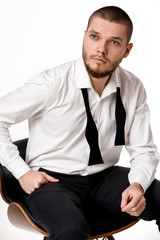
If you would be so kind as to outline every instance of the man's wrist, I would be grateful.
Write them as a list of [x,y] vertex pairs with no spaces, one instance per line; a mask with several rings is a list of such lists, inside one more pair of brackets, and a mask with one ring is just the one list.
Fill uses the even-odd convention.
[[142,185],[137,182],[133,182],[131,185],[136,187],[140,189],[139,190],[143,193],[141,194],[144,194],[144,190],[142,186],[140,186]]

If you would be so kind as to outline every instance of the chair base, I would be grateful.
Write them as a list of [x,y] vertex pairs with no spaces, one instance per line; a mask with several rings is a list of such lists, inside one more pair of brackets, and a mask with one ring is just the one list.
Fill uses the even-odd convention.
[[[112,236],[107,236],[109,237],[105,237],[104,240],[106,239],[107,240],[107,239],[110,240],[114,240],[116,239]],[[45,236],[43,240],[48,240],[48,237]]]
[[[111,235],[109,236],[103,237],[102,240],[115,240],[115,238]],[[98,238],[94,239],[96,240],[100,239]]]

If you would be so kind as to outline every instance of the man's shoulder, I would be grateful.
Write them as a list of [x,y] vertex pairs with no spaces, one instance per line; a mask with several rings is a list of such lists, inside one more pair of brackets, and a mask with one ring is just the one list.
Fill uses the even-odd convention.
[[129,71],[125,69],[120,66],[117,68],[118,74],[120,77],[125,77],[127,79],[133,81],[131,80],[135,80],[140,81],[138,77],[136,75]]
[[37,84],[47,85],[51,83],[56,81],[57,80],[64,80],[67,75],[68,77],[68,75],[74,66],[76,62],[76,60],[68,62],[67,62],[53,67],[45,70],[35,75],[27,81],[30,82]]
[[62,77],[67,74],[68,76],[68,74],[74,66],[76,62],[76,60],[75,60],[73,61],[72,61],[64,63],[61,64],[53,67],[45,71],[45,73],[46,71],[48,75],[55,79],[56,77],[56,79]]
[[136,87],[137,85],[141,85],[142,83],[141,81],[136,75],[129,71],[125,69],[120,66],[117,69],[117,77],[120,85],[123,85],[127,87],[128,86],[132,87]]
[[127,104],[132,100],[134,101],[140,97],[143,99],[146,95],[146,92],[142,82],[141,81],[138,77],[129,71],[122,68],[123,67],[118,67],[116,72],[117,76],[117,83],[120,88],[121,88],[121,92],[124,97],[125,95],[125,100],[127,103]]

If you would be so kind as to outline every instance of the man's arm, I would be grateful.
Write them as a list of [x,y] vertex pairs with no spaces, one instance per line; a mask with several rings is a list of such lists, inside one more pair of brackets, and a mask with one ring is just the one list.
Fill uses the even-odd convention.
[[[152,133],[150,126],[150,115],[148,106],[146,102],[146,93],[144,88],[141,83],[139,89],[137,87],[137,99],[131,127],[127,137],[126,145],[126,149],[129,153],[131,157],[131,167],[129,175],[129,179],[130,185],[122,194],[121,208],[123,212],[127,212],[129,214],[133,216],[138,216],[142,213],[145,208],[145,199],[143,195],[154,179],[156,170],[159,160],[159,155],[156,147],[153,142]],[[129,111],[133,111],[134,109],[129,108]]]
[[45,94],[41,84],[37,82],[38,83],[27,83],[23,86],[8,94],[0,98],[0,160],[2,165],[6,166],[9,171],[18,179],[19,178],[30,170],[29,166],[27,164],[19,155],[17,147],[13,143],[12,145],[12,140],[9,131],[9,127],[14,124],[21,122],[34,116],[37,117],[41,115],[45,107],[44,100]]
[[129,130],[126,139],[126,144],[125,146],[131,158],[130,163],[131,161],[131,169],[129,175],[129,180],[130,184],[136,182],[140,184],[145,192],[155,178],[156,169],[159,162],[159,155],[156,147],[153,142],[152,132],[150,125],[150,112],[148,106],[146,102],[146,95],[145,90],[142,84],[140,84],[139,89],[137,88],[138,93],[137,98],[135,109],[131,108],[128,109],[133,116]]

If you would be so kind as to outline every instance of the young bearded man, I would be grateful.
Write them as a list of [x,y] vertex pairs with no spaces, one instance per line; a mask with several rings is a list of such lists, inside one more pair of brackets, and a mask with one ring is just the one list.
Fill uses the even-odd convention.
[[[140,80],[132,74],[119,66],[122,60],[128,56],[133,45],[130,41],[133,28],[130,18],[122,9],[109,5],[94,12],[89,19],[88,25],[84,35],[83,46],[83,56],[79,59],[48,70],[37,75],[29,80],[24,86],[1,98],[0,103],[0,151],[1,161],[13,174],[18,180],[25,193],[27,205],[33,215],[49,234],[49,240],[61,240],[65,239],[74,240],[88,240],[90,236],[90,224],[92,208],[102,216],[113,215],[115,219],[130,220],[138,217],[147,220],[155,220],[160,230],[160,182],[154,178],[159,158],[156,147],[153,142],[149,121],[149,110],[146,101],[146,93]],[[8,129],[12,124],[17,123],[28,118],[30,131],[25,162],[21,159],[15,146],[12,144]],[[131,169],[114,165],[118,162],[123,144],[131,156]]]

